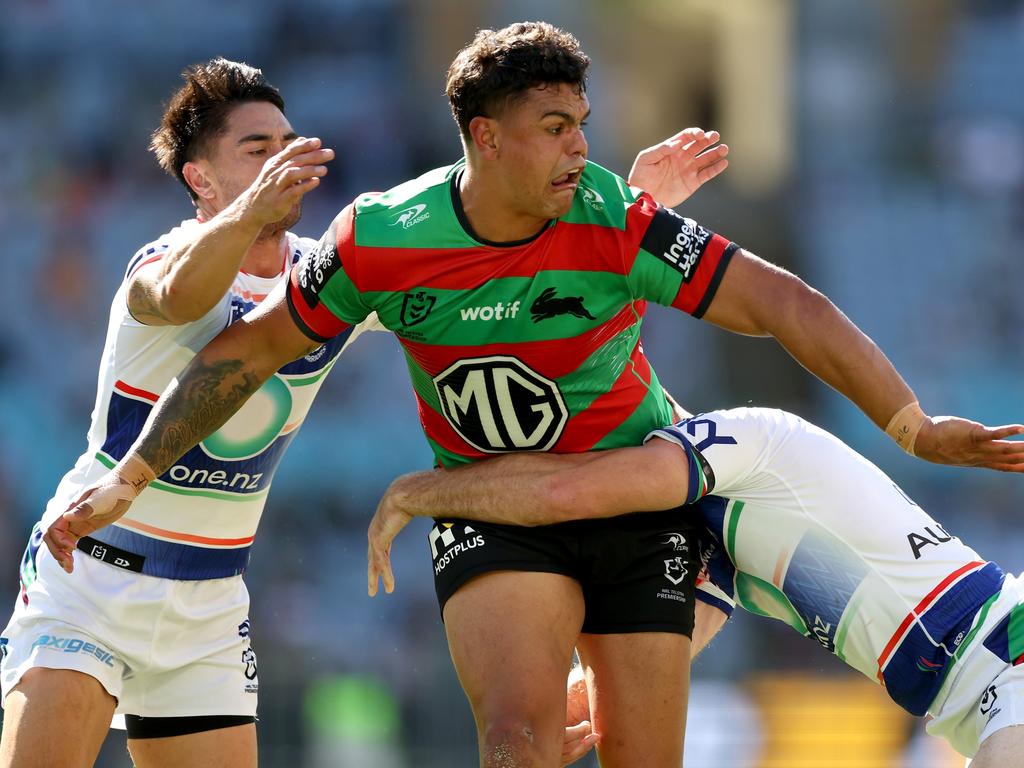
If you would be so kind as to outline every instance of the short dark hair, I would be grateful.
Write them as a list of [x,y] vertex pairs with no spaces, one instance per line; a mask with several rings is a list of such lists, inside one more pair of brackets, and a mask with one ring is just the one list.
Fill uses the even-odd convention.
[[204,155],[209,150],[210,142],[225,131],[228,116],[234,107],[242,103],[265,101],[272,104],[284,113],[284,101],[278,90],[267,82],[260,70],[243,63],[217,58],[208,62],[189,66],[182,73],[185,84],[172,95],[163,114],[160,125],[152,135],[150,146],[163,170],[180,181],[185,186],[194,201],[198,198],[184,178],[182,170],[186,163]]
[[582,93],[586,87],[586,75],[590,61],[574,36],[546,22],[519,22],[498,30],[485,29],[478,31],[472,42],[457,54],[448,71],[446,90],[454,117],[463,136],[469,138],[469,122],[476,116],[495,117],[510,102],[531,88],[549,84],[567,83]]

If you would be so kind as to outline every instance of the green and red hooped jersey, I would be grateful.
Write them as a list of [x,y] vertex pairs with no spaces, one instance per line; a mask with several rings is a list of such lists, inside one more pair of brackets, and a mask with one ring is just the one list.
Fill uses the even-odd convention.
[[381,322],[396,334],[404,349],[424,431],[440,466],[453,466],[493,454],[524,450],[579,452],[638,444],[651,429],[671,423],[672,417],[658,380],[641,349],[640,328],[648,299],[700,317],[709,306],[736,245],[666,208],[597,164],[587,163],[571,210],[529,240],[513,243],[489,243],[474,236],[457,195],[462,162],[426,173],[387,192],[363,194],[338,215],[316,249],[292,270],[287,300],[294,320],[313,340],[325,341],[376,311]]

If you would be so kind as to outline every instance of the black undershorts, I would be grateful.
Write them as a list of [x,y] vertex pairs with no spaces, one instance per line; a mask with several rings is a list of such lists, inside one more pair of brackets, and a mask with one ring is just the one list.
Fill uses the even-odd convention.
[[599,634],[649,632],[670,632],[691,636],[694,622],[694,588],[699,567],[696,516],[687,508],[664,512],[640,513],[605,519],[577,521],[529,528],[447,518],[436,518],[429,535],[437,596],[442,613],[447,600],[470,579],[485,573],[504,570],[557,573],[569,576],[582,585],[586,608],[582,632]]

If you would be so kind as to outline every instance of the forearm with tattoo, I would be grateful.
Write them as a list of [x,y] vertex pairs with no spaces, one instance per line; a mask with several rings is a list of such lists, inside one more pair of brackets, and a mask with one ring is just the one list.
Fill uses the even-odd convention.
[[143,432],[133,447],[133,452],[147,463],[158,477],[168,470],[183,454],[222,426],[262,384],[265,379],[250,369],[244,360],[236,359],[206,363],[201,353],[167,389],[151,415]]

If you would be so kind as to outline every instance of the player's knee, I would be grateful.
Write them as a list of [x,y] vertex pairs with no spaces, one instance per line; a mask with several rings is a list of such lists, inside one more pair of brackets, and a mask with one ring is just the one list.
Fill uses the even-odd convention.
[[542,746],[538,742],[537,731],[530,719],[522,716],[510,715],[493,718],[486,723],[481,734],[481,751],[483,758],[482,765],[486,768],[522,768],[541,764],[539,759],[543,751]]

